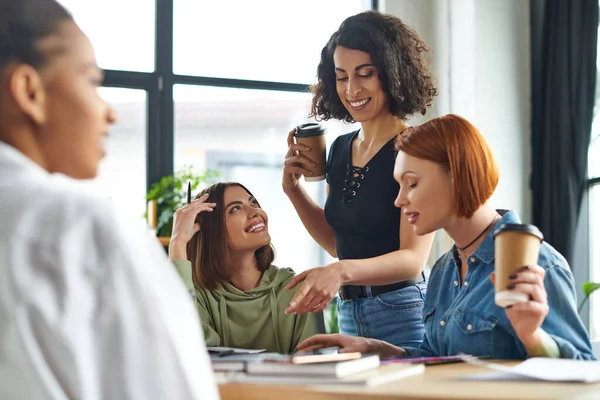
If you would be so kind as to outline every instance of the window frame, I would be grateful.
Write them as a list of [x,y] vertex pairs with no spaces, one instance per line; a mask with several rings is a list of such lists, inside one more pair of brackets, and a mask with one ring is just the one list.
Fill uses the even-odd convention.
[[[104,70],[105,76],[103,86],[119,88],[139,89],[147,91],[146,168],[147,172],[146,191],[164,176],[172,175],[174,171],[174,146],[175,146],[173,89],[175,84],[278,91],[297,92],[306,92],[311,85],[283,82],[248,80],[201,76],[179,75],[174,73],[173,67],[174,13],[174,0],[156,0],[155,27],[155,68],[153,73],[117,70]],[[379,0],[370,0],[370,9],[379,10]]]

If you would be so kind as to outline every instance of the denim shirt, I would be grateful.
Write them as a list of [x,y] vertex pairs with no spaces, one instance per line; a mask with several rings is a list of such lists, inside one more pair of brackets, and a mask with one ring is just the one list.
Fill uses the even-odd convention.
[[[498,359],[527,359],[528,353],[518,338],[507,317],[504,309],[494,303],[494,288],[489,276],[494,270],[494,243],[493,232],[490,232],[480,246],[468,259],[469,266],[463,284],[460,284],[459,259],[455,247],[442,256],[435,264],[432,269],[424,306],[423,317],[425,329],[425,338],[419,348],[406,348],[410,355],[425,355],[442,356],[462,353]],[[544,283],[548,296],[549,312],[541,328],[554,339],[558,346],[561,358],[594,359],[588,335],[576,311],[576,296],[574,286],[574,278],[564,257],[547,243],[542,242],[538,263],[546,272]],[[499,211],[502,217],[497,226],[506,223],[521,223],[516,211]]]

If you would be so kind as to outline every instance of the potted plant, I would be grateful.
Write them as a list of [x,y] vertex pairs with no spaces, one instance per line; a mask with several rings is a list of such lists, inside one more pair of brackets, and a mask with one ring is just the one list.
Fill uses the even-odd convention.
[[214,182],[219,175],[219,171],[208,169],[201,174],[194,173],[191,166],[186,165],[172,175],[162,177],[160,181],[153,184],[146,196],[148,203],[148,208],[145,216],[150,225],[155,225],[156,232],[157,236],[166,238],[171,237],[173,221],[173,215],[176,210],[186,204],[187,200],[187,191],[188,181],[191,185],[192,193],[196,191],[201,183],[209,184]]
[[[584,297],[578,308],[578,313],[580,313],[582,309],[585,304],[589,299],[590,295],[596,290],[600,289],[600,283],[596,282],[585,282],[582,286],[584,293]],[[600,358],[600,340],[598,340],[593,337],[590,338],[593,351],[596,357],[596,358]],[[597,339],[597,332],[596,337]]]
[[595,291],[600,288],[600,283],[592,282],[587,282],[582,285],[585,297],[584,298],[580,304],[578,308],[578,312],[581,312],[582,309],[585,304],[588,300],[590,295]]

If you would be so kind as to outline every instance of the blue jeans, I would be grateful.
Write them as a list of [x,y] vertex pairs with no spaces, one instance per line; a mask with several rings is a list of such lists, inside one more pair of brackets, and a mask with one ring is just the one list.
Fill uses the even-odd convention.
[[375,296],[372,296],[370,287],[367,287],[368,297],[345,301],[340,299],[337,303],[340,332],[349,335],[380,339],[398,346],[418,347],[424,337],[424,327],[422,319],[422,314],[427,284],[424,281],[407,287]]

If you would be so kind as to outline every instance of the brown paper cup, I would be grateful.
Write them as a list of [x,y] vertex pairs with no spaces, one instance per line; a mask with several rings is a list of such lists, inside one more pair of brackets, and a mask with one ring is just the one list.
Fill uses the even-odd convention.
[[529,301],[529,296],[523,293],[515,293],[505,288],[512,283],[508,278],[511,275],[520,271],[523,266],[537,264],[539,255],[540,246],[543,239],[543,235],[538,228],[532,225],[522,224],[502,224],[494,233],[495,259],[495,303],[501,307],[506,307],[510,305]]
[[304,156],[308,158],[316,164],[316,166],[309,169],[314,173],[310,176],[304,176],[305,181],[310,182],[323,181],[326,176],[326,143],[325,136],[326,130],[316,123],[309,123],[298,126],[294,135],[296,143],[302,144],[310,147],[311,151],[299,152]]

